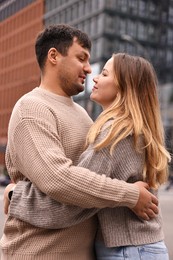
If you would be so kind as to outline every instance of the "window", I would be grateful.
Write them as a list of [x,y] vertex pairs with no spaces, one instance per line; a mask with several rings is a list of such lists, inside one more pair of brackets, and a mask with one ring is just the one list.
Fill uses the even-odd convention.
[[105,19],[104,28],[105,32],[110,33],[114,33],[116,30],[117,23],[116,22],[116,18],[109,15],[105,15]]
[[132,21],[134,20],[127,19],[127,30],[129,35],[136,37],[136,22]]
[[103,14],[99,14],[97,17],[97,33],[99,34],[103,32],[105,27],[104,21],[105,23],[104,19],[105,15]]
[[119,0],[120,9],[121,11],[126,12],[127,12],[128,8],[128,0],[121,0],[120,2]]
[[121,34],[125,34],[126,32],[126,20],[122,18],[119,18],[119,33]]
[[169,65],[167,66],[173,65],[173,55],[172,51],[168,50],[166,52],[166,63]]
[[129,10],[129,13],[134,14],[138,14],[138,10],[137,6],[138,8],[137,0],[132,0],[128,2],[129,8],[128,6]]
[[106,3],[106,7],[109,8],[114,9],[115,11],[116,7],[116,1],[114,0],[109,0],[105,1]]
[[173,32],[172,28],[168,28],[167,31],[167,36],[168,44],[171,45],[173,44]]
[[142,17],[146,17],[147,11],[146,13],[147,9],[147,5],[148,3],[149,2],[139,1],[139,10],[138,14]]
[[90,34],[91,36],[95,36],[95,35],[97,32],[97,28],[96,24],[97,20],[97,17],[93,17],[91,20],[91,30]]
[[103,43],[102,44],[103,48],[102,46],[102,50],[103,54],[102,52],[103,57],[107,59],[111,57],[111,56],[114,51],[114,47],[115,47],[113,38],[111,39],[106,39],[102,38]]
[[169,22],[172,23],[173,23],[173,6],[170,6],[169,9]]
[[72,12],[71,8],[68,8],[66,11],[66,20],[65,20],[67,23],[71,21],[72,19]]
[[91,25],[90,20],[86,20],[84,23],[84,32],[88,34],[90,34],[90,23]]
[[145,23],[139,22],[138,25],[138,37],[139,39],[143,39],[143,40],[147,38],[147,24]]
[[72,20],[75,20],[78,16],[78,9],[79,5],[78,4],[74,4],[72,7]]

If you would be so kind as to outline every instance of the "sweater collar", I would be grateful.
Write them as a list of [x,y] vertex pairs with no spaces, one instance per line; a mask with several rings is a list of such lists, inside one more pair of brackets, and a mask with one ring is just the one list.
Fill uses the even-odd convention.
[[46,96],[47,96],[47,98],[55,99],[53,100],[59,102],[66,104],[67,105],[73,105],[74,103],[73,98],[71,97],[67,97],[58,95],[42,88],[38,87],[37,87],[33,90],[40,93],[41,95]]

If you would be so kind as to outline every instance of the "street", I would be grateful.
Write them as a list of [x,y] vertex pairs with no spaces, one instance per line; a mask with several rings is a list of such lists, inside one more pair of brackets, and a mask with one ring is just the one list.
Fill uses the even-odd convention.
[[[173,238],[173,223],[172,225],[173,217],[173,186],[169,191],[165,191],[165,187],[162,187],[160,191],[159,195],[162,211],[164,224],[165,240],[167,246],[169,251],[170,256],[170,260],[173,260],[173,248],[172,244]],[[2,236],[4,221],[5,221],[5,217],[3,213],[3,194],[4,188],[2,187],[0,187],[0,237]]]

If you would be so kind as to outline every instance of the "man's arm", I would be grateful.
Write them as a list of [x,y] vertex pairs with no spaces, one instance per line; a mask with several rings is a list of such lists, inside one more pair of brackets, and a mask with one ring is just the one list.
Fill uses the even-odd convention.
[[[95,207],[99,208],[106,207],[113,207],[122,203],[124,206],[133,207],[136,205],[139,194],[139,189],[133,185],[127,184],[122,181],[113,180],[103,175],[99,175],[89,170],[82,167],[73,166],[71,159],[67,158],[61,142],[61,138],[58,133],[55,119],[50,111],[47,111],[44,106],[40,108],[40,118],[35,118],[34,115],[30,118],[23,117],[21,121],[16,128],[13,136],[9,135],[9,141],[7,146],[6,155],[7,166],[14,163],[17,170],[15,183],[21,174],[20,180],[26,178],[29,180],[43,192],[52,198],[62,203],[76,205],[85,208],[91,208]],[[14,158],[12,156],[9,149],[15,149]],[[11,142],[13,142],[13,148],[11,148]],[[70,197],[66,195],[70,193]],[[41,119],[45,116],[44,120]]]
[[[12,159],[14,161],[19,173],[23,173],[38,189],[52,198],[62,203],[76,205],[85,208],[99,208],[121,206],[126,206],[130,208],[133,208],[138,205],[137,210],[139,215],[143,216],[148,214],[148,203],[152,201],[150,208],[155,207],[154,203],[158,200],[143,187],[139,189],[135,184],[129,184],[123,181],[119,181],[115,179],[108,178],[104,175],[100,175],[81,167],[72,166],[72,161],[66,157],[60,138],[57,131],[57,125],[51,112],[44,107],[40,106],[39,117],[37,119],[30,109],[30,117],[23,117],[21,121],[18,125],[13,136],[9,135],[9,139],[14,142],[15,158],[11,158],[9,151],[9,144],[7,147],[7,163],[10,164]],[[137,203],[140,195],[141,199],[141,203],[139,206]],[[45,121],[41,121],[43,117]]]
[[[13,216],[38,227],[54,229],[68,227],[79,223],[89,218],[95,214],[100,210],[96,209],[85,209],[78,207],[61,204],[50,198],[46,195],[40,192],[37,187],[33,185],[29,182],[21,181],[16,185],[16,187],[11,204],[10,211],[10,215]],[[134,152],[134,148],[131,148],[131,141],[125,140],[115,149],[114,156],[110,156],[108,149],[103,149],[98,152],[95,152],[91,149],[87,149],[82,157],[82,161],[80,162],[80,166],[84,165],[91,170],[96,172],[101,173],[107,169],[107,176],[122,178],[126,181],[130,178],[129,177],[134,175],[134,171],[138,172],[138,165],[141,166],[141,156]],[[135,164],[131,165],[132,157]],[[135,185],[142,185],[144,184],[139,182]],[[129,155],[130,148],[132,150]],[[126,147],[126,150],[123,148]],[[139,200],[139,204],[141,203]],[[133,211],[135,212],[135,208]],[[153,215],[154,218],[154,212]]]
[[[6,215],[8,212],[8,207],[9,207],[9,212],[10,216],[17,218],[30,224],[37,227],[48,229],[58,229],[71,227],[88,219],[97,213],[100,209],[86,209],[75,206],[62,204],[52,199],[43,193],[35,186],[31,182],[23,181],[18,181],[17,185],[13,184],[9,184],[5,189],[4,196],[4,211]],[[14,186],[13,194],[9,202],[9,192]],[[10,208],[9,205],[11,201]]]
[[[10,216],[17,218],[38,227],[45,228],[53,229],[66,228],[77,224],[91,217],[97,213],[101,209],[84,209],[79,207],[62,204],[52,199],[43,193],[35,186],[32,183],[24,181],[20,181],[16,184],[10,184],[5,188],[4,197],[4,211],[6,215],[9,211]],[[148,220],[149,218],[147,214],[144,209],[143,213],[139,210],[141,202],[139,196],[138,204],[132,209],[136,215],[144,219]],[[153,209],[151,204],[147,206],[151,208],[147,210],[150,214],[150,218],[154,217],[158,212],[158,210],[155,204],[152,204],[155,205]],[[9,198],[9,193],[13,188],[14,186],[13,194],[11,198],[11,204],[9,208],[10,203]],[[142,182],[138,182],[135,184],[142,188],[145,184]]]

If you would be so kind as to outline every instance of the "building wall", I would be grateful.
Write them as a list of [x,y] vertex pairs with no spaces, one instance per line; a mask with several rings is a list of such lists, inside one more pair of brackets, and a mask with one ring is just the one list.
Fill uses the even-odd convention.
[[5,147],[7,140],[7,129],[10,116],[14,105],[19,98],[24,94],[32,89],[39,84],[40,76],[38,66],[36,61],[34,47],[35,39],[37,34],[43,27],[43,11],[44,9],[43,0],[38,0],[36,1],[32,1],[33,3],[22,9],[20,11],[4,20],[0,24],[0,82],[0,150],[0,164],[4,164],[4,153]]
[[[172,28],[173,24],[173,0],[99,0],[68,0],[64,1],[60,0],[45,0],[45,8],[44,21],[45,25],[56,23],[67,23],[77,27],[88,34],[92,40],[91,63],[99,62],[101,64],[109,58],[113,52],[123,52],[125,51],[132,54],[138,54],[150,59],[156,69],[160,82],[164,83],[168,81],[173,81],[173,75],[172,71],[173,65],[173,32]],[[124,35],[128,36],[125,39]]]
[[0,21],[2,21],[13,15],[18,12],[25,7],[30,4],[33,4],[31,3],[37,1],[35,0],[0,0]]
[[[173,0],[93,0],[51,0],[53,1],[45,0],[45,6],[44,21],[45,25],[48,25],[56,23],[68,23],[80,29],[88,34],[92,41],[91,62],[93,66],[98,68],[96,74],[98,73],[107,59],[111,56],[113,52],[128,52],[128,53],[142,56],[150,60],[156,70],[159,80],[159,86],[164,88],[165,83],[173,82]],[[91,78],[90,76],[86,85],[85,92],[75,97],[76,101],[82,105],[88,111],[91,116],[95,119],[100,111],[97,105],[93,104],[89,99],[89,94],[93,85]],[[168,112],[163,111],[163,119],[169,119],[169,114],[173,113],[172,108],[172,100],[168,105]],[[171,123],[172,130],[173,132],[173,123]]]

